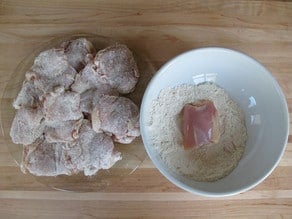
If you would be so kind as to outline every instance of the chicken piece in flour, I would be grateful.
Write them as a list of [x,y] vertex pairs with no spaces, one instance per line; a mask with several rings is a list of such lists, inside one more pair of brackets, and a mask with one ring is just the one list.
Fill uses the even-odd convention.
[[182,113],[182,125],[183,143],[184,149],[197,148],[202,146],[211,144],[219,142],[220,136],[220,131],[217,110],[213,102],[210,100],[202,99],[204,100],[199,100],[193,103],[186,104],[183,108]]

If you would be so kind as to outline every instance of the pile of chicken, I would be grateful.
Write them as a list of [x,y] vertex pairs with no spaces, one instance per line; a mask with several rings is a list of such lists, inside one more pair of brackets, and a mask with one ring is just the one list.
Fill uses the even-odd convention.
[[13,105],[17,112],[13,121],[10,133],[13,142],[17,144],[23,144],[23,157],[21,168],[23,172],[29,172],[35,175],[48,176],[54,176],[62,174],[69,175],[75,174],[83,171],[86,176],[94,175],[98,170],[111,168],[121,157],[121,153],[116,151],[113,142],[117,142],[125,144],[131,143],[140,134],[139,127],[139,108],[129,99],[118,95],[132,92],[138,80],[139,75],[137,66],[131,52],[125,45],[117,44],[96,52],[91,42],[84,38],[64,42],[58,47],[41,52],[35,59],[33,65],[25,75],[25,81]]

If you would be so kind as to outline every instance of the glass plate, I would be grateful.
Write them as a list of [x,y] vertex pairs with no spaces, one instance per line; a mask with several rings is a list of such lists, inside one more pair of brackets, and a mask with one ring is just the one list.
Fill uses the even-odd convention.
[[[16,97],[22,85],[25,76],[25,72],[30,68],[33,63],[34,59],[40,52],[58,45],[62,42],[71,39],[75,39],[81,37],[85,37],[92,42],[96,49],[99,50],[104,48],[117,42],[124,43],[131,49],[137,62],[140,73],[140,78],[135,90],[133,93],[126,95],[138,105],[140,106],[143,94],[149,81],[155,72],[155,69],[150,60],[141,51],[141,49],[132,48],[130,44],[121,40],[116,40],[112,38],[90,34],[76,34],[72,35],[57,37],[40,47],[22,60],[16,68],[15,72],[12,75],[5,89],[1,104],[1,124],[4,130],[2,130],[5,143],[10,153],[18,165],[19,165],[22,159],[22,152],[23,146],[14,144],[11,140],[9,133],[16,110],[12,106],[13,99]],[[54,177],[41,177],[28,174],[34,177],[38,181],[43,184],[58,190],[75,191],[97,191],[104,190],[110,186],[117,183],[122,179],[133,173],[141,164],[147,156],[142,142],[140,137],[136,139],[130,145],[115,144],[115,148],[122,153],[123,160],[117,162],[113,167],[108,170],[100,170],[96,175],[88,177],[81,173],[71,176],[62,175]]]

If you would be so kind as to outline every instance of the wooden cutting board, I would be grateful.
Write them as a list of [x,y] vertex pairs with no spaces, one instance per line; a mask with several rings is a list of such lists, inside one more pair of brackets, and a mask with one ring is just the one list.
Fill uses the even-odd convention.
[[[269,69],[278,81],[286,96],[290,113],[292,108],[292,18],[292,2],[288,1],[157,1],[103,1],[85,0],[61,1],[57,0],[43,1],[1,0],[0,5],[0,96],[2,97],[6,87],[19,62],[36,50],[42,45],[57,36],[80,33],[88,33],[118,39],[126,43],[138,53],[143,54],[154,68],[145,75],[145,85],[160,66],[175,55],[190,49],[207,46],[219,46],[239,50],[257,59]],[[205,198],[185,192],[168,182],[155,168],[145,153],[141,139],[136,140],[133,146],[139,148],[140,155],[145,157],[139,168],[129,175],[113,179],[101,189],[90,192],[67,192],[55,190],[36,178],[21,173],[6,145],[5,136],[0,137],[0,218],[84,218],[127,217],[172,217],[179,218],[183,216],[196,217],[231,218],[292,218],[292,141],[290,137],[285,153],[279,165],[267,179],[255,188],[242,194],[226,198]],[[138,103],[143,94],[143,89],[139,88],[134,97]],[[7,95],[0,100],[2,105],[11,103],[11,98]],[[12,111],[1,112],[1,122],[7,114]],[[82,188],[86,189],[88,185],[84,184]]]

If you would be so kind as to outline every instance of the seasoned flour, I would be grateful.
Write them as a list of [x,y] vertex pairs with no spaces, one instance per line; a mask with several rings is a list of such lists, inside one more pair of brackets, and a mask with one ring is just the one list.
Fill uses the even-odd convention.
[[[169,168],[176,173],[189,177],[197,181],[215,181],[229,174],[237,165],[243,154],[247,137],[244,119],[244,115],[240,107],[229,96],[223,89],[212,83],[206,83],[198,85],[182,85],[172,88],[166,88],[161,91],[157,99],[153,103],[151,109],[148,110],[149,118],[148,125],[151,131],[151,138],[153,146],[167,166]],[[216,144],[205,146],[198,149],[184,150],[182,146],[182,134],[180,128],[181,118],[180,114],[182,109],[185,104],[194,102],[200,99],[208,99],[213,101],[218,113],[220,124],[220,130],[221,134],[220,141]]]

